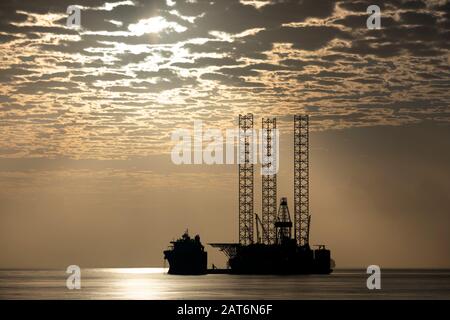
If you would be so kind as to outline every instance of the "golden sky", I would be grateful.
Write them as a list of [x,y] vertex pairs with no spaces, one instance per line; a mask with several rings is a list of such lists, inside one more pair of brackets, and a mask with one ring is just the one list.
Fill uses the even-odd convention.
[[[242,1],[163,1],[41,0],[23,1],[2,0],[0,8],[0,267],[36,267],[74,264],[96,266],[161,265],[164,246],[188,227],[208,242],[237,241],[237,168],[233,166],[175,166],[170,162],[171,132],[176,128],[192,128],[194,120],[202,120],[207,128],[235,128],[239,114],[253,112],[259,128],[261,116],[277,117],[284,148],[279,183],[279,195],[292,196],[292,115],[306,112],[311,116],[312,144],[312,239],[329,245],[339,266],[450,266],[448,225],[450,208],[449,144],[450,6],[449,1],[381,1],[381,30],[367,30],[367,8],[373,1],[292,0]],[[81,7],[81,28],[71,28],[66,26],[68,5]],[[256,180],[256,207],[259,211],[260,180]]]

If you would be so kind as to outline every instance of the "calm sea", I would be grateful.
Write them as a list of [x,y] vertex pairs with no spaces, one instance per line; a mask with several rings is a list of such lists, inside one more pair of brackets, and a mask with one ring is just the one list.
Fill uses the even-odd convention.
[[67,275],[64,270],[0,270],[0,299],[450,299],[450,270],[381,270],[381,290],[368,290],[366,286],[367,275],[364,270],[337,270],[330,275],[272,276],[207,275],[203,276],[176,276],[166,274],[167,269],[157,268],[113,268],[109,269],[81,269],[81,290],[68,290],[66,286]]

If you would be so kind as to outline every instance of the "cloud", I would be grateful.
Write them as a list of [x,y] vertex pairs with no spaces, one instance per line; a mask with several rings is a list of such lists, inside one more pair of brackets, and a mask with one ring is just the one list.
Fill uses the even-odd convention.
[[[449,104],[448,83],[449,26],[448,1],[385,1],[380,4],[382,12],[382,30],[367,30],[366,25],[368,1],[271,1],[259,7],[238,1],[178,1],[171,7],[164,1],[100,1],[75,1],[82,9],[82,29],[70,29],[65,26],[66,8],[73,1],[34,1],[29,3],[4,0],[0,6],[0,46],[4,55],[12,58],[0,62],[1,96],[15,98],[10,101],[1,101],[0,116],[6,127],[52,137],[55,130],[65,130],[74,145],[67,155],[81,157],[121,157],[128,152],[167,152],[168,141],[174,121],[178,126],[189,125],[189,119],[216,119],[218,127],[233,125],[236,115],[245,111],[268,115],[293,114],[308,108],[313,116],[323,120],[317,128],[325,129],[386,125],[399,125],[427,120],[445,122],[448,118],[443,110]],[[38,154],[58,150],[61,141],[53,137],[35,141],[32,134],[27,134],[17,140],[11,129],[0,129],[7,141],[19,141],[10,148],[21,148],[25,154]],[[161,131],[148,140],[135,132],[142,132],[153,123],[157,123]],[[99,143],[101,136],[125,137],[113,145]]]

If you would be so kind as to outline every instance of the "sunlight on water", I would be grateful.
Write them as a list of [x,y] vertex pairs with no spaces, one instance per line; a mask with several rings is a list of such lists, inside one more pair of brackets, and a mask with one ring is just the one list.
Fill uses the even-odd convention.
[[[126,278],[118,280],[115,284],[118,291],[120,291],[124,299],[138,300],[143,299],[162,299],[163,297],[161,294],[165,285],[163,279],[147,277],[139,277],[130,279]],[[109,271],[116,274],[131,275],[147,275],[165,274],[169,270],[166,268],[117,268],[115,269],[109,269]]]
[[127,299],[135,300],[144,299],[162,299],[164,298],[163,294],[165,285],[164,281],[156,279],[141,279],[126,279],[120,280],[116,283],[117,289],[121,292],[122,298]]
[[168,269],[169,268],[111,268],[107,269],[102,269],[108,272],[124,274],[160,274],[167,273]]
[[366,286],[367,275],[365,270],[337,270],[330,275],[306,275],[284,276],[256,275],[250,276],[240,275],[212,274],[200,276],[179,276],[167,274],[167,268],[83,268],[81,272],[81,290],[69,290],[66,285],[67,275],[65,269],[57,270],[0,270],[0,299],[450,299],[450,270],[385,270],[382,274],[382,290],[368,290]]

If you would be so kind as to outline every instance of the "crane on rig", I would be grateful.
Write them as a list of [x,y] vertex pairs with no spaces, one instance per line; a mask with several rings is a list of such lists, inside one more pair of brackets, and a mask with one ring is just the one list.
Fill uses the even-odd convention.
[[261,219],[260,219],[258,214],[255,213],[256,221],[256,223],[257,243],[262,243],[262,239],[260,235],[260,229],[259,231],[260,227],[263,235],[264,235],[266,231],[265,232],[264,225],[262,223]]

